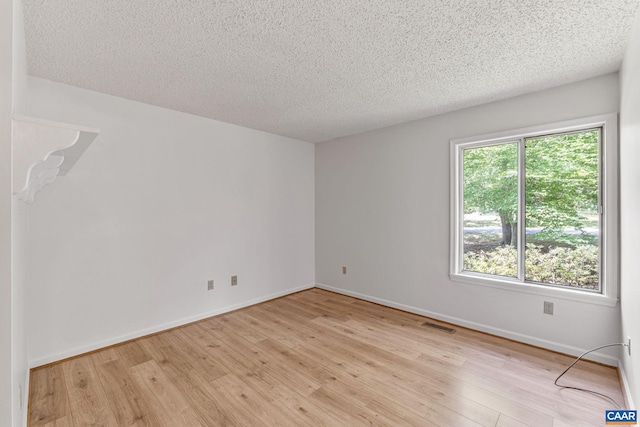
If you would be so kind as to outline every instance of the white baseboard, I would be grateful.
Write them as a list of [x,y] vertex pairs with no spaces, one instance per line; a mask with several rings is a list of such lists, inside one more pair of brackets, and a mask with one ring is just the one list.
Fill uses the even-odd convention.
[[636,409],[633,401],[629,384],[627,376],[621,361],[619,361],[618,366],[620,376],[622,384],[623,392],[624,393],[628,408],[626,409]]
[[180,326],[239,309],[284,296],[304,290],[313,288],[315,284],[310,284],[276,293],[214,310],[142,330],[100,341],[70,350],[29,361],[29,369],[31,369],[68,358],[76,356],[93,351],[159,332]]
[[[555,351],[566,354],[574,355],[578,356],[588,350],[527,335],[466,320],[459,318],[415,307],[339,288],[320,283],[316,283],[316,287],[383,305],[457,325],[471,329],[514,340],[520,342]],[[617,367],[619,359],[613,356],[598,352],[594,352],[584,358]]]
[[[127,341],[211,317],[297,292],[315,287],[354,297],[386,306],[421,315],[476,330],[567,354],[578,355],[587,350],[507,330],[469,321],[459,318],[367,295],[338,288],[320,283],[316,283],[295,288],[214,310],[142,330],[104,340],[52,355],[29,361],[30,369]],[[596,352],[589,355],[588,359],[613,366],[619,366],[618,358],[605,354]],[[629,391],[626,395],[630,397]]]

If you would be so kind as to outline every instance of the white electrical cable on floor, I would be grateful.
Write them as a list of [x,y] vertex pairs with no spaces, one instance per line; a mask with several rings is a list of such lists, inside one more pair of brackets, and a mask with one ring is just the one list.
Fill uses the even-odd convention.
[[563,389],[568,389],[586,392],[594,395],[599,396],[608,400],[617,406],[617,408],[621,409],[621,406],[612,398],[608,396],[598,392],[577,387],[569,386],[563,386],[558,384],[559,379],[564,375],[579,361],[586,355],[592,352],[603,348],[615,346],[628,346],[628,343],[615,343],[601,346],[585,352],[581,355],[559,375],[555,380],[554,385]]

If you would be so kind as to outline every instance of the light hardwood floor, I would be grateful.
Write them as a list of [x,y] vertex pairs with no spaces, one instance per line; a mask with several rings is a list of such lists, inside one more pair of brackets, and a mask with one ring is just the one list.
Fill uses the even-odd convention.
[[[419,426],[506,426],[565,427],[604,426],[604,409],[613,409],[611,404],[595,396],[571,390],[560,390],[553,385],[554,378],[572,361],[570,357],[462,328],[453,335],[423,326],[425,318],[318,289],[305,291],[31,371],[29,410],[30,426],[215,426],[219,425],[310,426],[406,425]],[[564,378],[564,382],[602,392],[624,404],[616,369],[589,362],[581,362]]]

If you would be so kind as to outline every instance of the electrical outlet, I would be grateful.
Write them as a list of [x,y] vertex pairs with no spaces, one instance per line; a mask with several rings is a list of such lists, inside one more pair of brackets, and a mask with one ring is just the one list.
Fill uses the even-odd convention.
[[208,280],[208,285],[207,289],[209,290],[213,290],[214,288],[214,280]]
[[631,337],[628,337],[628,341],[627,345],[628,355],[631,356]]
[[344,266],[342,268],[342,274],[346,275],[347,273],[347,268],[348,267]]
[[544,314],[553,315],[554,313],[554,303],[552,302],[544,301],[544,305],[543,310]]
[[235,275],[231,277],[231,286],[236,286],[238,283],[237,275]]

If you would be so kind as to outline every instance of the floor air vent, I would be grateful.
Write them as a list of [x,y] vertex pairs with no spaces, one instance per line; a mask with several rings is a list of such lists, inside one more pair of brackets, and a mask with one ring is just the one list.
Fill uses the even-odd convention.
[[456,330],[452,328],[433,323],[426,321],[421,325],[431,328],[435,329],[452,334],[456,332]]

